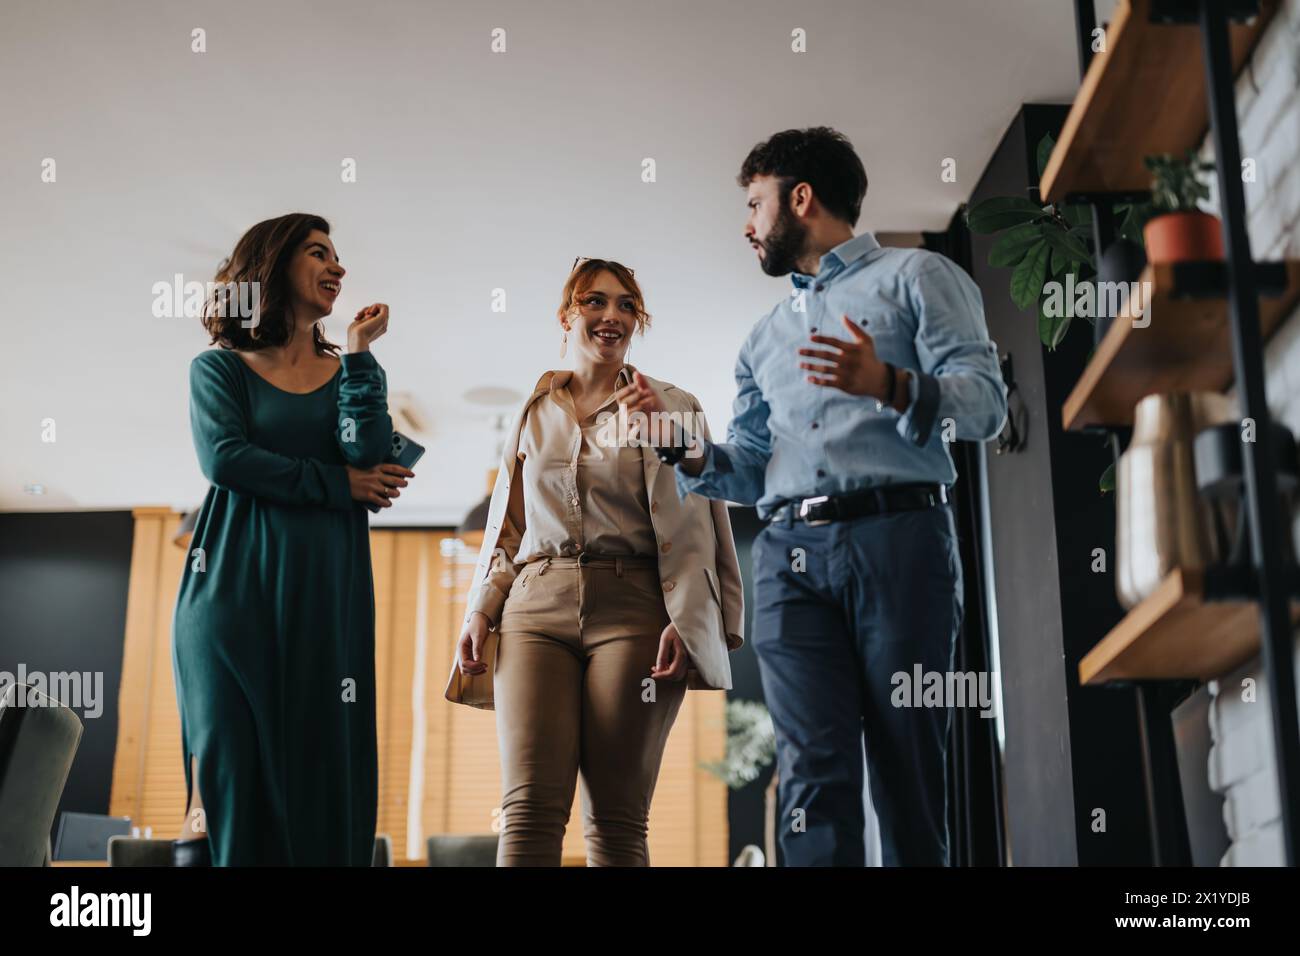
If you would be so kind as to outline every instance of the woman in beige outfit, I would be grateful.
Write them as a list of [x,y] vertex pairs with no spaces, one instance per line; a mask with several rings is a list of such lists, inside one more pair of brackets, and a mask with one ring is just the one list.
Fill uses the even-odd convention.
[[[657,448],[706,430],[698,402],[688,393],[644,376],[623,362],[632,336],[649,322],[641,291],[630,269],[607,260],[581,260],[565,283],[558,315],[574,370],[545,373],[521,412],[503,457],[447,697],[496,709],[503,781],[498,865],[558,865],[576,779],[581,774],[584,826],[589,866],[649,865],[646,839],[649,808],[666,740],[687,688],[726,689],[732,685],[727,653],[742,644],[743,598],[726,505],[677,493],[673,467],[661,463]],[[639,422],[619,410],[650,388],[663,400],[672,421]]]

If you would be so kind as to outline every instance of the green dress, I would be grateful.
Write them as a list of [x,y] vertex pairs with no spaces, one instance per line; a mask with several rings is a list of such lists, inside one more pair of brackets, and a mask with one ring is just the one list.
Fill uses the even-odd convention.
[[236,353],[216,348],[196,356],[190,370],[192,432],[201,469],[211,483],[197,519],[174,613],[173,663],[181,721],[187,793],[191,786],[190,753],[197,757],[199,782],[214,865],[370,865],[378,810],[373,589],[366,506],[352,499],[345,467],[371,468],[386,458],[392,435],[384,373],[370,352],[343,355],[339,372],[323,387],[303,395],[280,390],[258,375]]

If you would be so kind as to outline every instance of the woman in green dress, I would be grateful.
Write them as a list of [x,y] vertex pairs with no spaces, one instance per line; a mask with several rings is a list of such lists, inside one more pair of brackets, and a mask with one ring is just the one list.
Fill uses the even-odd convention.
[[391,443],[385,376],[368,347],[388,326],[388,307],[378,303],[361,310],[348,328],[348,354],[324,339],[319,322],[332,311],[344,274],[323,219],[301,213],[261,222],[246,232],[219,271],[202,317],[215,345],[191,363],[191,424],[200,466],[211,485],[199,512],[175,610],[173,655],[187,784],[186,822],[173,854],[176,865],[370,865],[378,808],[373,593],[366,503],[388,508],[413,472],[384,462]]

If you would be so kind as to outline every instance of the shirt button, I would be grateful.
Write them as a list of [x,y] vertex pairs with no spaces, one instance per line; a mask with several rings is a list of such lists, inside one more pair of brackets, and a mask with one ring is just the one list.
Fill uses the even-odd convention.
[[657,502],[652,502],[650,509],[651,513],[657,513],[658,507]]
[[664,592],[670,592],[675,588],[675,584],[672,580],[663,582],[662,588]]
[[815,334],[818,330],[816,326],[812,326],[814,327],[811,327],[811,332]]
[[579,505],[579,498],[575,497],[571,499],[571,503],[574,507]]
[[825,471],[819,468],[816,473],[818,478],[825,478]]
[[822,291],[823,287],[822,283],[817,283],[814,287],[814,291],[818,292]]
[[819,424],[818,422],[814,422],[812,423],[811,424],[811,428],[815,430],[819,428]]
[[671,542],[664,542],[661,547],[661,552],[665,553],[669,552],[672,546]]

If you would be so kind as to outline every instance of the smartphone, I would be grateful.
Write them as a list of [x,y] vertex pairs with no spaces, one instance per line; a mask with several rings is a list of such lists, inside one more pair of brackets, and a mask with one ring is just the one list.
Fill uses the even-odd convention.
[[[408,469],[413,469],[415,464],[425,452],[425,448],[415,441],[394,429],[392,436],[390,450],[384,462],[398,464]],[[382,510],[380,505],[372,504],[365,505],[371,512],[376,513]]]

